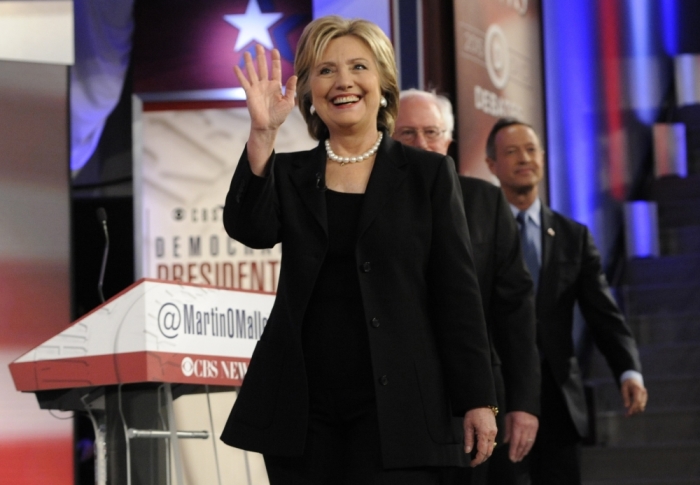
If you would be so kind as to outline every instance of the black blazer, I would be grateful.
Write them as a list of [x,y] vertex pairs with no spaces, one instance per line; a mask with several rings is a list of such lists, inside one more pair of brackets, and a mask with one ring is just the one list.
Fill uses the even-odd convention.
[[533,282],[523,260],[518,229],[502,190],[489,182],[471,177],[460,177],[460,181],[480,289],[492,346],[492,363],[499,407],[499,434],[504,430],[504,415],[510,411],[523,411],[538,416],[540,409],[540,361],[536,343],[535,307]]
[[[496,404],[486,331],[456,170],[450,158],[403,146],[384,134],[367,187],[360,216],[356,254],[358,275],[365,311],[374,376],[384,467],[444,466],[465,465],[469,459],[463,452],[462,418],[468,409]],[[274,455],[298,455],[303,452],[308,418],[308,392],[301,341],[301,327],[308,302],[328,247],[324,181],[326,154],[321,144],[311,151],[272,155],[265,178],[253,176],[244,151],[233,178],[224,209],[224,224],[230,236],[253,248],[268,248],[282,240],[283,254],[278,291],[268,323],[254,352],[245,380],[222,435],[222,441],[237,447]]]
[[631,370],[642,371],[636,343],[614,299],[602,270],[601,258],[587,227],[551,210],[543,204],[542,213],[542,264],[536,301],[538,338],[541,351],[563,393],[570,414],[578,432],[583,437],[588,433],[588,420],[581,372],[575,353],[572,335],[574,304],[578,303],[594,341],[608,363],[617,382],[624,371]]

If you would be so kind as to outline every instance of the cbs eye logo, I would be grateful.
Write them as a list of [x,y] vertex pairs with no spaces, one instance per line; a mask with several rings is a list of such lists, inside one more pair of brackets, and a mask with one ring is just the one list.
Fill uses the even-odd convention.
[[195,365],[193,361],[190,357],[184,357],[181,363],[181,370],[184,376],[189,377],[194,373],[194,369]]
[[158,312],[158,326],[162,335],[170,339],[177,337],[181,323],[181,314],[179,309],[174,303],[165,303]]
[[499,89],[503,89],[508,84],[510,63],[509,52],[506,36],[501,28],[496,24],[492,24],[487,30],[485,44],[485,59],[487,71],[490,79],[494,86]]

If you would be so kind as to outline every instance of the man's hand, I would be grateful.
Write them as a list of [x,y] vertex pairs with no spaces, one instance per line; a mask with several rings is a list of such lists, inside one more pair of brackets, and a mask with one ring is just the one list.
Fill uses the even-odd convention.
[[519,462],[530,452],[535,440],[539,424],[538,418],[534,415],[523,411],[513,411],[506,414],[505,423],[505,432],[504,443],[510,443],[509,452],[509,459],[513,462]]
[[626,416],[631,416],[643,412],[646,406],[648,398],[648,394],[646,389],[637,379],[629,378],[624,381],[621,386],[621,393],[624,405],[627,411]]
[[494,413],[491,409],[484,407],[470,410],[465,415],[463,424],[464,428],[465,444],[465,453],[470,454],[474,446],[474,441],[476,436],[476,455],[471,461],[471,466],[474,467],[486,461],[491,455],[495,446],[495,440],[497,429]]

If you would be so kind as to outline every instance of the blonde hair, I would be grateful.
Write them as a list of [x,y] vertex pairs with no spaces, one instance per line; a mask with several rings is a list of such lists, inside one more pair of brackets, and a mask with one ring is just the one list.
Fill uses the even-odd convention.
[[378,67],[381,93],[387,101],[387,106],[379,110],[377,121],[377,128],[392,133],[398,110],[399,95],[398,78],[393,48],[388,38],[376,24],[362,19],[347,19],[334,15],[319,18],[308,24],[302,34],[298,44],[295,59],[295,72],[298,77],[297,92],[299,108],[306,123],[311,137],[317,140],[329,137],[328,129],[320,117],[311,114],[310,109],[312,103],[310,75],[313,68],[317,63],[331,40],[341,37],[351,35],[359,39],[366,44],[374,56]]

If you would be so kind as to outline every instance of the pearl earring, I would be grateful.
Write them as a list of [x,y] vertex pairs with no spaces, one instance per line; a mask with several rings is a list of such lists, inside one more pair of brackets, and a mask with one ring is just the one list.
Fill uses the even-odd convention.
[[386,108],[388,104],[388,103],[385,97],[383,95],[380,100],[380,106],[384,108]]
[[315,107],[313,106],[315,105],[311,105],[309,110],[311,115],[314,115],[316,111]]

